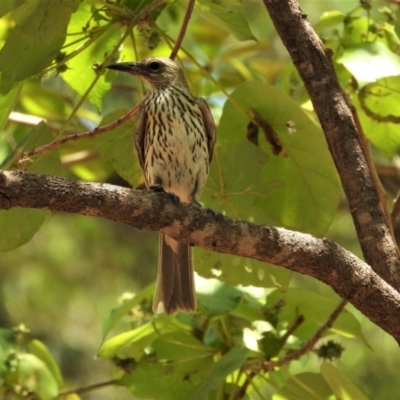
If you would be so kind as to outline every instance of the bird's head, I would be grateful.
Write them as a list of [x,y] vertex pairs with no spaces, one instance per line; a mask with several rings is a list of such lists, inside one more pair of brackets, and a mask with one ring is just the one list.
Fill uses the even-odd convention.
[[178,67],[175,62],[167,58],[159,57],[150,57],[137,62],[129,62],[117,63],[109,65],[105,68],[126,72],[139,77],[155,89],[162,90],[169,86],[177,86],[181,85],[187,87],[182,71]]

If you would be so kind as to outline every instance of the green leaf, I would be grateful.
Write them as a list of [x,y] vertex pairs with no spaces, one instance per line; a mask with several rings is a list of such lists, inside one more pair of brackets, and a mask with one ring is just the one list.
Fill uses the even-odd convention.
[[[1,352],[5,353],[14,348],[16,344],[15,336],[12,330],[6,329],[2,329],[1,327],[0,332],[0,354],[1,356]],[[0,359],[0,364],[5,361],[3,360],[5,359]]]
[[247,359],[249,352],[248,348],[240,347],[234,347],[211,367],[208,375],[192,395],[190,400],[202,400],[207,399],[208,394],[220,384],[224,381],[226,377],[241,367]]
[[64,0],[60,3],[56,4],[51,0],[30,0],[23,3],[12,15],[16,25],[24,34],[31,37],[37,42],[48,45],[53,42],[56,37],[60,35],[64,35],[72,13],[74,13],[80,4],[80,0]]
[[344,28],[342,37],[341,44],[345,47],[353,45],[357,45],[365,42],[365,38],[368,37],[368,42],[374,42],[378,39],[376,35],[372,33],[370,27],[372,23],[371,19],[367,17],[355,17],[353,18],[346,18],[344,21]]
[[292,375],[282,388],[278,389],[276,394],[273,396],[273,400],[316,400],[327,399],[333,393],[323,378],[321,374],[307,372],[294,375]]
[[[50,64],[52,60],[56,57],[63,43],[64,38],[57,38],[54,42],[49,45],[42,45],[32,41],[32,37],[26,36],[15,27],[11,32],[4,46],[0,51],[0,72],[2,72],[2,82],[10,80],[20,81],[36,74],[37,74]],[[21,49],[25,50],[22,55]]]
[[[219,147],[215,150],[210,172],[205,190],[202,199],[208,207],[219,210],[238,219],[248,219],[250,210],[253,218],[258,218],[261,211],[253,208],[254,199],[262,195],[266,198],[276,189],[276,185],[272,184],[268,184],[262,176],[262,167],[268,163],[269,157],[261,150],[249,142],[240,141],[224,142],[223,148]],[[224,139],[219,136],[219,140]]]
[[17,374],[15,383],[34,393],[42,400],[54,400],[58,395],[58,385],[56,380],[43,361],[32,354],[18,354],[18,369],[16,373]]
[[108,55],[107,49],[113,48],[120,38],[120,32],[118,26],[111,26],[93,43],[68,62],[68,69],[60,75],[79,95],[83,96],[90,89],[87,98],[98,110],[101,110],[102,102],[104,95],[108,92],[111,87],[111,82],[110,77],[114,75],[112,71],[107,71],[105,74],[97,75],[96,69],[93,68],[95,63],[102,64]]
[[120,383],[128,387],[131,392],[139,398],[156,398],[159,400],[167,400],[189,398],[189,395],[202,380],[209,370],[213,363],[213,356],[215,352],[187,333],[179,331],[160,334],[147,350],[148,356],[144,356],[134,367],[133,371],[122,379]]
[[[134,139],[135,123],[131,119],[109,132],[96,136],[96,146],[102,158],[108,162],[120,176],[134,187],[136,187],[143,181],[141,169],[134,148]],[[119,110],[111,113],[104,117],[99,126],[104,126],[117,120],[127,112]]]
[[[204,198],[208,206],[212,200],[219,205],[219,210],[235,217],[247,218],[262,223],[281,226],[310,233],[319,236],[324,234],[332,222],[341,194],[341,187],[322,131],[297,104],[279,90],[265,83],[255,81],[243,83],[231,94],[232,102],[228,100],[224,107],[218,130],[218,141],[224,148],[230,141],[241,141],[241,153],[237,146],[220,159],[219,152],[215,156]],[[277,155],[273,154],[263,131],[259,130],[259,148],[245,140],[250,120],[249,115],[253,115],[253,109],[270,125],[283,150]],[[255,147],[252,155],[249,146]],[[244,186],[247,177],[248,187]],[[238,172],[241,167],[242,173]]]
[[237,307],[243,295],[243,292],[233,286],[225,284],[215,279],[209,279],[200,281],[200,284],[197,284],[197,297],[201,306],[205,307],[207,314],[214,316],[228,313]]
[[378,42],[368,42],[346,47],[343,50],[342,54],[337,60],[338,63],[343,64],[354,77],[357,81],[360,88],[367,84],[388,76],[400,75],[400,57],[389,50],[384,43]]
[[[48,211],[24,208],[12,208],[11,210],[0,210],[0,226],[7,227],[2,233],[0,237],[0,251],[7,251],[18,247],[28,242],[38,230],[42,224],[51,213]],[[16,153],[10,156],[10,159],[17,157],[18,152],[34,148],[42,145],[51,142],[53,138],[51,133],[46,124],[42,120],[29,134],[18,147]],[[61,164],[57,152],[53,151],[35,160],[36,161],[27,168],[30,172],[53,174],[60,174],[61,170]],[[8,163],[7,159],[4,164]]]
[[62,2],[55,2],[52,0],[31,0],[25,2],[14,11],[12,15],[16,25],[9,34],[3,47],[0,51],[0,72],[2,72],[2,81],[16,80],[19,81],[38,73],[47,66],[57,55],[61,47],[65,40],[65,34],[71,15],[76,9],[81,1],[77,0],[65,0]]
[[400,133],[399,129],[400,119],[400,114],[398,105],[400,101],[400,76],[381,79],[364,87],[359,93],[358,97],[353,97],[352,101],[357,110],[363,130],[366,136],[375,146],[383,151],[390,157],[394,156],[400,145]]
[[254,286],[268,288],[280,288],[285,289],[289,283],[292,275],[292,272],[284,268],[275,266],[267,263],[247,258],[211,252],[196,248],[194,252],[195,255],[194,260],[196,272],[205,278],[217,278],[226,283],[233,285]]
[[207,19],[219,26],[223,25],[228,31],[234,35],[237,39],[242,41],[247,40],[257,40],[251,31],[251,30],[242,8],[242,4],[224,0],[217,2],[210,0],[200,0],[196,2],[197,12]]
[[146,299],[149,300],[149,305],[154,293],[155,285],[151,284],[142,290],[133,297],[124,301],[120,306],[113,309],[112,310],[109,316],[105,321],[103,325],[103,340],[118,323],[123,317],[127,315],[129,311],[136,307],[140,305],[140,303]]
[[208,364],[212,363],[214,353],[213,349],[204,345],[192,336],[182,332],[176,331],[164,334],[159,337],[152,343],[151,347],[155,354],[158,360],[162,360],[172,362],[175,368],[185,373],[201,368],[205,362]]
[[3,210],[0,211],[0,226],[9,228],[5,231],[4,231],[0,238],[0,251],[8,251],[16,248],[28,242],[35,234],[46,219],[50,214],[50,212],[39,210],[17,208],[13,208],[7,211]]
[[154,355],[149,355],[146,359],[142,359],[135,367],[131,373],[125,376],[120,380],[120,384],[126,386],[135,397],[139,399],[173,400],[180,399],[192,399],[191,395],[197,386],[212,366],[212,358],[208,356],[198,361],[203,362],[201,366],[190,371],[184,371],[184,366],[177,363],[166,362],[155,362]]
[[231,314],[238,317],[246,320],[250,322],[253,322],[257,320],[265,320],[265,315],[262,309],[263,305],[255,299],[248,295],[244,295],[241,299],[237,307],[233,310]]
[[20,101],[26,112],[38,117],[47,118],[53,121],[64,121],[67,107],[65,100],[60,93],[47,89],[42,85],[29,79],[29,81],[25,81],[21,91]]
[[343,374],[335,367],[331,363],[325,362],[321,366],[321,372],[324,378],[337,398],[341,400],[368,400],[368,398],[362,389],[357,386],[353,383]]
[[12,369],[12,365],[8,361],[11,354],[13,354],[16,344],[15,335],[12,330],[0,329],[0,385],[2,385],[2,381],[9,370]]
[[11,112],[14,108],[18,100],[19,94],[22,86],[22,82],[17,84],[13,84],[13,87],[5,94],[0,96],[0,131],[2,131],[8,119]]
[[100,357],[112,359],[113,358],[119,358],[123,359],[127,358],[131,358],[138,360],[143,356],[145,349],[158,335],[151,323],[147,323],[136,329],[123,333],[112,338],[105,342],[100,348],[97,355]]
[[12,11],[18,8],[22,3],[26,1],[27,0],[2,0],[0,3],[0,18],[2,17],[11,11]]
[[27,346],[29,353],[33,354],[39,359],[44,362],[50,372],[51,372],[57,383],[59,388],[63,388],[64,384],[60,369],[58,365],[46,346],[42,342],[38,340],[34,339],[29,342]]
[[336,26],[337,25],[342,24],[346,17],[346,15],[342,13],[342,12],[338,10],[333,10],[335,11],[330,11],[324,12],[322,13],[316,26],[317,29],[324,29]]
[[388,48],[394,52],[396,52],[400,45],[400,39],[398,35],[397,36],[396,28],[395,26],[389,23],[384,22],[380,22],[380,27],[385,36]]

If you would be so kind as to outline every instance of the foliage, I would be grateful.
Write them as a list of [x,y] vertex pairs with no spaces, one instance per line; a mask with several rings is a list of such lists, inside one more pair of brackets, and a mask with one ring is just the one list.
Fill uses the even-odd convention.
[[[364,378],[365,391],[352,381],[361,379],[361,361],[350,377],[343,361],[354,345],[368,350],[370,339],[365,333],[368,323],[348,306],[335,321],[329,319],[340,300],[331,290],[277,267],[252,260],[195,250],[196,271],[203,277],[197,280],[199,311],[193,314],[155,315],[149,310],[154,289],[149,276],[138,277],[155,268],[155,245],[146,234],[127,234],[122,226],[93,225],[85,220],[54,217],[45,225],[50,213],[41,210],[15,209],[0,212],[0,248],[11,265],[3,277],[4,329],[0,330],[0,395],[12,399],[53,399],[64,392],[63,399],[78,399],[85,390],[65,391],[63,371],[49,352],[54,343],[33,339],[22,325],[10,330],[21,315],[31,328],[35,318],[16,310],[25,289],[15,292],[13,269],[33,280],[37,293],[42,277],[45,283],[43,292],[25,301],[30,304],[60,297],[60,311],[51,310],[47,330],[32,329],[35,335],[70,329],[71,324],[81,324],[96,303],[109,310],[112,298],[126,289],[126,278],[136,293],[122,296],[119,305],[106,318],[103,310],[103,339],[96,355],[113,366],[112,383],[126,388],[135,398],[178,399],[344,399],[389,398],[387,392],[372,393],[377,384]],[[203,200],[205,205],[234,218],[274,225],[322,236],[327,233],[348,245],[349,216],[340,205],[341,187],[322,132],[296,71],[274,43],[276,36],[261,1],[247,2],[198,0],[178,57],[193,93],[207,99],[218,122],[218,143]],[[146,89],[135,78],[104,69],[109,64],[118,60],[134,60],[152,54],[168,56],[180,29],[186,2],[115,0],[63,0],[13,0],[0,2],[0,128],[0,153],[3,169],[15,169],[22,152],[70,134],[80,133],[115,121],[141,100]],[[376,158],[388,164],[400,148],[397,102],[400,72],[399,39],[395,30],[395,8],[372,9],[355,1],[346,3],[343,10],[323,8],[314,25],[327,47],[331,48],[338,78],[358,111],[366,136],[374,146]],[[137,187],[141,182],[140,168],[133,151],[132,134],[135,122],[129,121],[111,131],[90,139],[71,141],[56,150],[33,157],[27,164],[27,170],[87,180],[116,182]],[[60,277],[54,280],[47,271],[35,276],[25,267],[29,243],[33,243],[34,258],[52,267]],[[325,327],[318,349],[299,354],[300,362],[290,359],[292,354],[313,341],[319,328]],[[75,314],[62,307],[76,303],[79,316],[60,325],[58,315]],[[89,282],[78,296],[65,282],[79,286],[82,279]],[[71,236],[80,237],[78,231],[87,237],[72,244]],[[123,263],[136,265],[121,272]],[[55,341],[67,340],[61,333]],[[97,378],[86,371],[89,379]]]

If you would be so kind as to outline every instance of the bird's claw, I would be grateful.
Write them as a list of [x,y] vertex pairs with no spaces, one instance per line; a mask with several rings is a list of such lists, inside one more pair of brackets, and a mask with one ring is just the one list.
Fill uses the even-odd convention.
[[180,198],[178,196],[171,192],[165,192],[170,198],[174,203],[180,203]]
[[162,187],[158,185],[153,185],[149,187],[149,189],[157,193],[163,193],[169,197],[174,203],[178,203],[180,202],[180,198],[178,196],[171,192],[166,192],[163,187]]
[[214,218],[218,221],[222,221],[224,217],[222,213],[219,212],[208,207],[206,209],[207,212],[212,214]]
[[158,185],[153,185],[149,186],[149,189],[155,192],[165,192],[164,188],[162,186]]

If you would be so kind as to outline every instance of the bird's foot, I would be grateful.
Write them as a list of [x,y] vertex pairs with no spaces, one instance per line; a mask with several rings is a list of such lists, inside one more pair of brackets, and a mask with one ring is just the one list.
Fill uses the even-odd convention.
[[165,192],[170,198],[174,203],[180,203],[180,198],[178,196],[171,192]]
[[151,190],[155,192],[161,193],[159,192],[165,192],[164,188],[162,186],[158,185],[152,185],[148,188]]
[[207,212],[212,214],[215,219],[215,220],[220,221],[222,221],[224,217],[225,216],[221,213],[208,207],[206,209]]
[[224,218],[223,214],[219,212],[208,207],[203,207],[203,205],[199,202],[197,200],[193,200],[191,204],[199,208],[203,209],[203,208],[207,211],[207,212],[212,214],[214,218],[218,221],[222,220]]
[[165,193],[174,203],[178,203],[180,202],[180,198],[178,196],[171,192],[166,192],[162,186],[158,185],[153,185],[149,187],[149,189],[157,193]]

